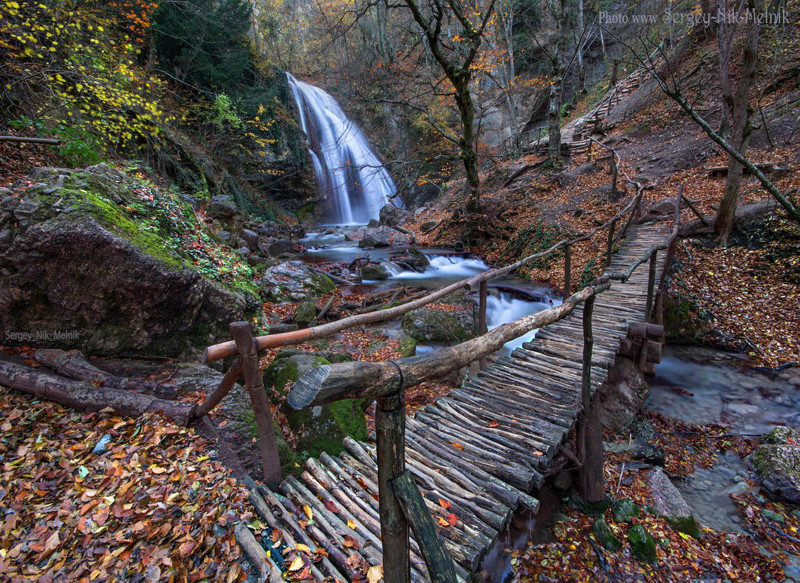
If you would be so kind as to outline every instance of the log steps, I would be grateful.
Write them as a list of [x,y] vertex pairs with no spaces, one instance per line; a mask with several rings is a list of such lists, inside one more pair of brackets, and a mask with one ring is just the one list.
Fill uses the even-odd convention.
[[[535,512],[540,504],[534,495],[579,414],[582,350],[582,306],[568,317],[538,331],[536,337],[447,395],[406,421],[406,465],[417,484],[448,551],[455,559],[459,579],[467,582],[493,544],[507,528],[516,510],[522,506]],[[346,438],[342,454],[306,460],[300,476],[285,478],[276,493],[260,486],[259,513],[269,510],[268,524],[286,534],[288,541],[326,549],[328,557],[314,565],[314,576],[353,580],[359,565],[376,565],[382,563],[375,445]],[[646,303],[648,270],[641,266],[625,284],[617,283],[596,298],[593,321],[594,343],[591,390],[601,387],[618,354],[636,353],[647,340],[646,364],[650,366],[659,359],[663,330],[642,323]],[[621,271],[667,235],[663,229],[641,226],[631,231],[612,261],[610,271]],[[417,541],[411,540],[411,575],[418,581],[429,580]],[[657,268],[661,272],[664,253],[659,254]]]

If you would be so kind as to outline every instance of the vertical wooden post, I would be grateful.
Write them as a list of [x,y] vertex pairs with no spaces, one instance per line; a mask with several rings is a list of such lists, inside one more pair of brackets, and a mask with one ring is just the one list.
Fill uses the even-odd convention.
[[[488,287],[488,282],[484,280],[480,282],[479,287],[479,322],[478,320],[479,335],[483,335],[488,331],[487,321]],[[488,366],[488,359],[484,357],[479,360],[480,370],[485,370]]]
[[617,191],[618,175],[618,170],[615,153],[612,151],[610,160],[612,177],[611,190],[611,194],[612,198]]
[[588,147],[587,152],[587,162],[591,162],[592,149],[592,145],[593,141],[591,137],[589,137]]
[[604,496],[603,487],[603,465],[602,432],[599,419],[599,410],[593,402],[591,392],[591,367],[593,346],[592,316],[595,297],[591,296],[583,305],[583,334],[584,338],[581,391],[582,399],[582,409],[578,422],[577,434],[578,456],[581,463],[578,478],[578,486],[579,494],[584,501],[591,502],[601,502]]
[[645,321],[649,323],[652,319],[653,298],[655,278],[656,276],[656,267],[658,250],[653,252],[650,258],[649,273],[646,304],[645,313]]
[[610,267],[613,248],[613,241],[617,222],[617,218],[612,220],[609,230],[607,245],[606,262],[606,268]]
[[567,245],[565,248],[564,267],[564,278],[565,282],[563,296],[564,299],[568,298],[571,294],[571,246]]
[[250,395],[260,440],[262,457],[263,473],[263,478],[266,485],[273,489],[277,488],[281,480],[281,470],[274,425],[267,395],[263,385],[263,381],[252,333],[248,322],[235,322],[230,325],[230,330],[240,356],[242,372],[245,380],[245,387]]
[[375,422],[376,427],[379,499],[379,507],[383,553],[384,579],[385,583],[406,583],[410,582],[409,537],[409,526],[400,504],[391,485],[392,481],[405,471],[405,405],[404,393],[402,390],[396,394],[377,399]]

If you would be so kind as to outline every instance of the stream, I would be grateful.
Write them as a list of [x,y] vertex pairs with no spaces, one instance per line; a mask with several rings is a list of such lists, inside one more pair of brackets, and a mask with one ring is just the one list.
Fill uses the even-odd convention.
[[[364,280],[357,288],[392,289],[405,286],[426,289],[437,289],[490,269],[482,260],[447,248],[418,248],[428,259],[430,263],[423,272],[407,270],[390,263],[390,257],[399,248],[389,247],[370,249],[360,249],[357,242],[347,240],[345,236],[347,229],[340,227],[321,232],[310,233],[299,242],[309,248],[299,257],[308,264],[339,263],[349,263],[359,257],[369,257],[371,261],[384,263],[390,273],[390,278],[383,280]],[[492,329],[500,325],[560,304],[562,300],[545,287],[512,275],[507,275],[493,280],[489,283],[489,295],[487,299],[487,327]],[[506,344],[502,352],[506,354],[534,337],[535,330]],[[390,336],[399,329],[399,321],[380,325]],[[417,345],[418,354],[441,348],[434,345]],[[499,290],[496,286],[517,290],[517,294]],[[522,293],[527,299],[519,298]]]

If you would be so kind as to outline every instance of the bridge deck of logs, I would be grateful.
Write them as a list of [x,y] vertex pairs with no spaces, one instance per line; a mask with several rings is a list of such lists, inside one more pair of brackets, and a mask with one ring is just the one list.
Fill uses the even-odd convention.
[[[467,581],[520,507],[536,511],[539,505],[536,495],[545,473],[575,424],[580,409],[583,338],[581,305],[570,316],[538,331],[534,340],[497,361],[455,390],[407,420],[406,443],[406,466],[414,477],[448,551],[455,561],[458,579]],[[274,492],[260,485],[256,503],[272,527],[280,530],[289,542],[327,550],[327,558],[314,565],[315,577],[354,581],[365,565],[382,564],[375,444],[346,439],[340,456],[326,455],[306,461],[301,476],[285,478]],[[593,317],[594,337],[591,384],[593,392],[602,385],[619,352],[635,358],[645,370],[659,360],[661,340],[642,325],[648,305],[652,306],[652,287],[648,295],[648,269],[641,265],[626,283],[617,283],[596,298]],[[607,271],[623,270],[653,246],[664,243],[668,229],[650,226],[630,231]],[[411,536],[411,580],[430,581],[419,545]],[[661,274],[665,253],[660,253],[649,271]]]

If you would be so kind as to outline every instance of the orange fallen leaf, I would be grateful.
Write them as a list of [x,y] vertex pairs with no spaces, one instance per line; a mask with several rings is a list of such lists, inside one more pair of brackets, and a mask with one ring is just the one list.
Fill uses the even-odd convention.
[[452,513],[447,516],[447,520],[450,525],[452,526],[456,526],[456,523],[457,525],[459,519],[458,518],[455,514]]
[[459,443],[455,442],[451,442],[451,444],[449,444],[457,449],[462,450],[465,448]]
[[441,507],[445,509],[449,509],[451,507],[451,503],[449,501],[439,498],[438,501]]
[[494,428],[499,426],[500,425],[499,422],[495,421],[493,421],[488,424],[489,429],[490,428]]

